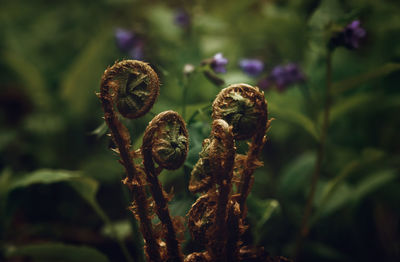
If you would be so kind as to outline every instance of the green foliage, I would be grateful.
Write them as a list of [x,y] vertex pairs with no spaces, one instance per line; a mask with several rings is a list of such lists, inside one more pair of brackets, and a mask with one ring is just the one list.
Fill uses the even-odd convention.
[[60,243],[47,243],[43,244],[32,244],[24,246],[10,248],[10,251],[5,255],[9,258],[18,257],[27,257],[35,261],[48,262],[52,261],[69,262],[79,262],[90,261],[109,262],[108,258],[103,254],[95,249],[90,247],[69,245]]
[[[174,172],[164,171],[159,177],[168,192],[173,191],[175,195],[170,207],[172,215],[184,216],[194,200],[187,190],[190,172],[197,161],[202,141],[210,134],[211,102],[220,90],[202,74],[201,62],[219,52],[228,58],[227,73],[218,75],[228,84],[243,82],[254,85],[269,75],[276,65],[294,62],[304,71],[307,81],[280,92],[273,88],[264,90],[270,118],[275,118],[268,133],[268,141],[261,156],[264,166],[258,170],[248,204],[253,240],[275,255],[280,254],[291,257],[309,191],[321,137],[325,101],[327,44],[331,36],[357,18],[368,35],[357,50],[337,48],[333,55],[331,105],[325,152],[313,205],[309,238],[304,241],[304,261],[398,261],[398,253],[391,250],[388,243],[398,244],[398,231],[390,221],[399,217],[400,195],[398,191],[400,148],[398,136],[400,107],[399,78],[400,6],[398,1],[326,0],[280,1],[198,1],[194,3],[174,1],[111,0],[94,2],[73,0],[61,2],[15,0],[2,2],[1,15],[0,69],[0,260],[18,260],[20,256],[28,256],[34,261],[109,261],[97,249],[107,254],[111,261],[123,261],[123,251],[114,247],[118,243],[127,244],[131,256],[140,260],[141,238],[130,212],[126,210],[130,196],[121,189],[122,170],[115,156],[105,148],[114,146],[108,137],[99,102],[94,93],[98,91],[103,70],[115,61],[130,58],[129,53],[117,49],[112,31],[118,27],[134,31],[143,41],[144,60],[149,62],[161,77],[160,95],[152,112],[142,119],[123,122],[129,127],[134,150],[140,148],[145,128],[154,114],[170,109],[182,113],[182,104],[186,105],[186,120],[189,131],[189,153],[184,167]],[[264,61],[265,69],[258,77],[252,77],[242,72],[238,64],[242,58],[256,58]],[[175,13],[182,8],[190,15],[190,25],[185,28],[174,23]],[[196,69],[190,76],[183,76],[184,64],[192,64]],[[187,234],[184,246],[188,252],[196,249]],[[73,237],[63,233],[54,234],[52,227],[61,232],[84,232]],[[244,152],[248,146],[244,143],[235,145]],[[186,101],[182,102],[184,84],[187,90]],[[76,211],[80,216],[62,216]]]

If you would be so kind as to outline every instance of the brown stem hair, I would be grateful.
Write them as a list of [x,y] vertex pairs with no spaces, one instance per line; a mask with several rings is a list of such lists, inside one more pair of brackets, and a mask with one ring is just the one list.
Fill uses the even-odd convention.
[[124,167],[127,177],[123,182],[129,187],[134,199],[134,206],[136,206],[136,216],[140,223],[140,229],[143,235],[145,242],[145,253],[149,260],[157,262],[162,261],[160,256],[159,245],[155,237],[148,210],[147,198],[142,180],[140,176],[142,172],[136,166],[131,157],[130,151],[131,147],[131,141],[129,133],[127,129],[119,120],[117,114],[114,109],[114,103],[122,115],[131,118],[139,117],[147,113],[153,105],[159,91],[159,81],[157,75],[149,65],[143,62],[134,60],[124,60],[126,61],[117,62],[105,71],[101,80],[100,97],[104,112],[104,118],[111,131],[112,138],[117,147],[120,157],[120,162]]
[[235,84],[223,89],[218,95],[213,104],[213,119],[223,119],[233,126],[233,131],[235,139],[239,140],[252,139],[247,155],[243,160],[243,173],[241,177],[241,181],[238,192],[239,196],[238,201],[240,205],[240,210],[243,218],[245,218],[247,213],[245,205],[246,200],[252,186],[254,178],[253,176],[254,170],[262,164],[257,158],[266,140],[265,134],[268,127],[268,117],[267,104],[263,93],[257,87],[253,87],[245,84]]
[[[145,131],[142,148],[142,152],[147,181],[150,187],[151,193],[155,202],[156,212],[162,224],[166,231],[164,235],[166,241],[167,253],[167,257],[166,261],[183,261],[183,255],[180,250],[180,246],[176,236],[176,230],[168,209],[168,199],[157,177],[163,168],[169,169],[173,170],[179,168],[185,160],[188,150],[188,134],[185,123],[180,115],[173,111],[167,111],[159,114],[151,121]],[[153,160],[160,166],[156,170]]]
[[189,220],[189,228],[194,239],[206,247],[207,251],[213,261],[227,261],[227,253],[233,251],[226,248],[228,233],[232,228],[227,228],[227,219],[232,184],[231,183],[233,172],[235,153],[235,146],[232,129],[225,120],[219,119],[213,121],[212,130],[210,137],[204,140],[202,149],[199,160],[196,164],[192,172],[191,182],[189,189],[193,192],[203,192],[207,191],[207,193],[200,197],[192,207],[188,214]]
[[235,149],[232,129],[223,119],[213,120],[212,129],[212,134],[213,140],[217,142],[217,145],[212,148],[210,153],[212,170],[214,170],[213,175],[216,185],[218,185],[218,197],[214,227],[215,225],[215,240],[210,242],[211,246],[210,255],[217,261],[228,261],[226,256],[227,252],[226,246],[227,240],[227,214],[229,198],[231,190],[231,184],[235,155]]

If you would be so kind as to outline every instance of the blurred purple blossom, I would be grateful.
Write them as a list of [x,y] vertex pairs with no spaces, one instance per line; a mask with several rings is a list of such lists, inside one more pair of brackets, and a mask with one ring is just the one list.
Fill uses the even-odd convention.
[[183,9],[179,9],[175,12],[174,19],[174,23],[179,26],[183,28],[185,28],[189,26],[191,21],[189,14]]
[[217,53],[213,58],[211,64],[212,69],[217,73],[226,73],[226,66],[228,62],[228,59],[224,57],[223,57],[222,53]]
[[239,63],[239,65],[243,71],[247,74],[251,76],[256,76],[260,74],[263,70],[264,69],[264,65],[262,61],[257,59],[242,59]]
[[122,50],[123,51],[129,51],[129,50],[132,46],[134,44],[135,38],[135,34],[131,31],[124,29],[120,28],[116,28],[115,31],[115,37],[118,48]]
[[278,90],[283,91],[290,85],[303,82],[305,81],[305,75],[295,63],[289,63],[285,65],[279,65],[273,68],[269,76],[259,81],[258,86],[263,89],[270,88],[274,84]]
[[359,48],[361,40],[365,38],[366,34],[366,30],[359,25],[361,24],[359,20],[354,20],[349,24],[340,32],[332,38],[330,44],[331,48],[337,47],[339,46],[343,46],[349,49],[355,49]]
[[118,47],[121,51],[126,52],[129,54],[132,59],[142,59],[143,57],[144,43],[142,39],[137,36],[134,32],[126,29],[120,28],[116,28],[114,34],[115,32],[115,37],[116,43]]

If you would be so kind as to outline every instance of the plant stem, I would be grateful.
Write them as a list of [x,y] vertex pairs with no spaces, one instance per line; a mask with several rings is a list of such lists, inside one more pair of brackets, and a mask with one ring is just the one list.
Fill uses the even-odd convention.
[[162,261],[159,249],[159,244],[158,244],[154,234],[152,225],[148,210],[149,210],[147,201],[147,197],[144,189],[144,185],[139,176],[140,175],[138,170],[130,156],[130,138],[129,133],[125,126],[119,121],[117,116],[114,111],[113,106],[112,98],[109,92],[110,87],[107,85],[110,84],[106,81],[102,81],[100,97],[103,107],[105,120],[111,131],[112,137],[119,150],[119,154],[121,158],[120,162],[124,166],[127,176],[124,182],[129,188],[133,196],[134,201],[137,208],[136,212],[140,222],[140,228],[146,243],[145,249],[150,261]]
[[232,130],[228,128],[228,124],[222,120],[214,120],[213,125],[213,133],[216,140],[221,140],[221,144],[225,151],[225,152],[216,155],[212,149],[213,154],[209,156],[217,162],[211,165],[214,170],[214,177],[215,181],[218,186],[218,196],[215,220],[215,225],[216,229],[213,241],[210,241],[211,247],[211,255],[214,260],[219,262],[227,261],[227,253],[236,252],[236,249],[227,250],[228,235],[227,224],[229,208],[230,194],[231,190],[235,155],[235,145]]
[[[147,181],[155,204],[155,211],[161,222],[165,232],[164,236],[166,244],[167,258],[164,257],[164,261],[173,262],[181,262],[185,259],[180,249],[180,244],[177,238],[176,230],[168,208],[168,202],[169,200],[164,191],[158,177],[164,166],[160,165],[156,170],[153,160],[153,147],[154,143],[153,139],[158,135],[157,131],[160,129],[165,129],[169,119],[170,122],[175,121],[176,125],[179,125],[178,129],[183,127],[185,136],[188,137],[187,131],[183,119],[176,113],[172,111],[166,111],[158,115],[151,121],[146,129],[144,136],[141,150],[143,158],[143,163]],[[173,138],[170,138],[172,144]],[[180,164],[184,164],[182,160]],[[176,160],[175,157],[172,161]]]
[[158,173],[148,173],[147,178],[153,198],[156,204],[156,212],[161,222],[165,228],[167,232],[165,236],[167,249],[168,259],[165,261],[172,262],[183,262],[183,255],[180,249],[180,245],[177,239],[173,221],[169,212],[167,201],[168,202],[165,196],[161,185],[157,177]]
[[326,75],[325,105],[324,109],[323,120],[321,131],[320,139],[318,145],[317,157],[311,182],[311,188],[307,200],[301,225],[299,234],[296,243],[295,256],[296,260],[300,259],[301,252],[304,240],[308,235],[310,229],[309,226],[309,219],[312,212],[312,208],[314,200],[316,188],[320,175],[321,169],[325,154],[326,141],[327,133],[329,125],[329,121],[331,102],[332,71],[332,50],[328,50],[327,56]]

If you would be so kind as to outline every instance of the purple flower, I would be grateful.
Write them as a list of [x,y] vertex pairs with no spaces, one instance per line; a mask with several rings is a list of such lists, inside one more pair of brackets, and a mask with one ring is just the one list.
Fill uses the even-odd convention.
[[273,68],[269,76],[263,79],[258,83],[259,87],[265,89],[270,88],[274,83],[278,90],[283,91],[290,85],[303,82],[305,81],[305,77],[303,73],[297,65],[293,63],[289,63],[285,65],[279,65]]
[[124,29],[120,28],[116,28],[115,31],[115,37],[118,48],[122,50],[123,51],[129,51],[130,47],[131,48],[135,41],[135,34],[131,31]]
[[259,81],[257,85],[259,88],[264,89],[269,89],[273,84],[273,83],[270,78],[266,77],[268,78],[264,78]]
[[144,42],[141,40],[137,40],[135,44],[135,45],[132,46],[128,53],[132,59],[136,59],[139,60],[143,59],[144,55]]
[[361,24],[359,20],[354,20],[332,38],[330,42],[330,47],[332,48],[340,46],[343,46],[351,50],[359,48],[360,42],[365,38],[366,34],[366,30],[359,26]]
[[190,24],[190,17],[188,13],[184,10],[183,9],[179,9],[175,12],[174,19],[174,23],[179,26],[183,28],[185,28],[189,26]]
[[126,52],[129,54],[132,59],[143,59],[144,41],[133,32],[132,31],[120,28],[116,28],[115,31],[115,35],[116,43],[118,47],[121,51]]
[[212,69],[217,73],[226,73],[226,66],[228,62],[228,59],[224,58],[226,57],[223,57],[222,53],[217,53],[213,58],[211,64]]
[[360,22],[359,20],[355,20],[345,27],[344,32],[344,44],[347,48],[351,49],[355,49],[359,47],[359,44],[362,38],[363,39],[366,35],[366,30],[360,27]]
[[242,70],[246,73],[251,76],[256,76],[260,74],[263,70],[264,69],[264,65],[263,62],[257,59],[242,59],[239,63],[240,66]]

